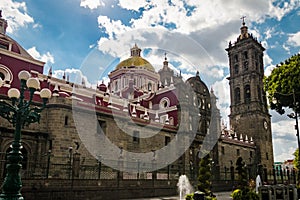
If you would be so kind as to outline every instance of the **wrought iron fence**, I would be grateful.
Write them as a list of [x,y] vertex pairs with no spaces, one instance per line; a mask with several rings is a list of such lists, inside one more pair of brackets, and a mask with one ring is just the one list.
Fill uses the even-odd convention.
[[[197,181],[198,172],[188,166],[184,166],[177,164],[171,164],[166,167],[153,172],[149,171],[150,170],[154,162],[144,163],[140,163],[138,160],[134,161],[126,161],[122,160],[108,161],[118,166],[122,165],[124,170],[120,171],[105,165],[103,161],[95,159],[87,159],[83,157],[77,157],[75,154],[71,157],[49,157],[42,162],[32,162],[28,161],[21,172],[22,179],[39,179],[43,178],[62,179],[93,179],[114,180],[118,179],[133,180],[141,179],[146,180],[154,179],[159,180],[177,180],[181,174],[186,174],[192,182]],[[274,167],[276,168],[269,170],[265,169],[260,173],[262,181],[269,184],[296,184],[297,171],[294,169]],[[213,169],[212,177],[212,181],[226,182],[231,181],[232,183],[238,179],[238,175],[235,169],[233,168],[219,169]],[[6,173],[5,166],[6,164],[5,153],[0,151],[0,177],[2,181]],[[249,170],[248,175],[248,180],[256,178],[257,172],[251,173]],[[181,171],[184,167],[185,171]]]

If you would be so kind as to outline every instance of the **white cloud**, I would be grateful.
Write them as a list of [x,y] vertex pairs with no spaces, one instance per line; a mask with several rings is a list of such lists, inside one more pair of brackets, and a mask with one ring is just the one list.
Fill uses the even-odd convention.
[[[280,21],[286,14],[295,9],[299,8],[300,4],[300,2],[297,0],[290,0],[289,2],[287,1],[283,2],[281,1],[277,1],[276,3],[273,1],[269,1],[269,10],[268,14],[272,17],[277,18],[278,21]],[[284,5],[279,5],[282,4]]]
[[3,19],[4,17],[8,22],[8,26],[7,31],[8,33],[12,33],[17,30],[21,27],[25,26],[31,23],[34,23],[34,19],[27,13],[27,7],[25,2],[17,2],[10,0],[3,0],[1,1],[0,2],[0,7],[2,10]]
[[101,0],[81,0],[80,5],[81,6],[85,8],[93,9],[97,9],[96,8],[105,6],[105,3]]
[[220,110],[222,118],[226,121],[227,121],[228,116],[230,113],[230,107],[229,109],[230,101],[230,89],[228,80],[227,80],[225,76],[221,81],[216,81],[212,86],[214,93],[218,99],[217,104],[217,106]]
[[288,40],[288,44],[292,45],[293,46],[300,46],[300,31],[294,34],[290,34]]
[[274,65],[270,65],[266,67],[264,73],[265,76],[269,76],[274,68],[277,66]]
[[84,81],[86,87],[89,87],[96,88],[97,83],[90,83],[88,79],[82,72],[80,69],[70,68],[68,68],[64,70],[53,70],[53,72],[52,76],[58,78],[62,79],[63,75],[65,75],[68,80],[68,81],[79,84],[82,84],[82,81]]
[[[295,120],[291,119],[286,116],[286,114],[282,115],[281,115],[274,111],[269,112],[272,116],[272,124],[273,146],[275,161],[283,161],[289,159],[293,159],[293,154],[294,152],[297,148],[297,141],[296,132],[294,128],[295,122]],[[288,109],[286,113],[289,113]]]
[[[298,7],[294,0],[281,8],[273,8],[272,0],[266,1],[259,0],[242,2],[237,0],[226,2],[219,0],[205,1],[200,3],[195,0],[174,0],[171,2],[158,0],[146,1],[148,0],[132,1],[119,0],[118,6],[129,11],[139,11],[142,15],[138,18],[132,18],[127,26],[119,20],[114,20],[106,16],[99,16],[98,19],[99,28],[104,30],[108,36],[107,39],[103,37],[99,39],[99,49],[116,57],[127,55],[127,51],[132,46],[134,42],[141,46],[153,46],[155,41],[160,46],[166,47],[166,40],[170,40],[166,31],[168,30],[174,34],[177,34],[178,38],[183,37],[189,37],[206,51],[205,56],[200,54],[183,41],[179,44],[175,42],[169,42],[169,48],[188,60],[196,66],[200,66],[200,70],[206,70],[213,66],[222,66],[224,67],[228,65],[228,59],[224,51],[229,41],[228,34],[234,42],[239,34],[239,28],[242,24],[240,19],[241,15],[252,16],[246,19],[247,25],[250,26],[249,30],[255,37],[260,38],[259,30],[251,29],[251,22],[263,22],[266,16],[280,18],[278,13],[270,13],[275,10],[284,14],[290,12],[292,8]],[[271,64],[272,60],[267,56],[265,59],[267,65]],[[210,70],[210,75],[222,74],[222,69],[212,74]],[[266,34],[266,39],[269,39],[272,28]],[[153,26],[157,29],[162,31],[153,31]],[[186,68],[187,71],[192,72],[191,68]]]
[[274,30],[273,26],[272,28],[268,28],[265,32],[265,39],[267,40],[271,38],[273,34]]
[[40,54],[40,52],[38,52],[35,46],[33,47],[32,47],[27,50],[29,54],[35,58],[36,59],[44,62],[49,65],[49,64],[53,64],[54,63],[54,59],[53,55],[49,52],[47,52],[44,54]]
[[147,9],[149,7],[150,3],[145,0],[132,1],[124,0],[119,0],[119,4],[118,5],[123,8],[129,10],[133,10],[137,11],[141,8]]
[[273,60],[266,52],[263,59],[264,59],[264,65],[267,66],[271,65],[273,61]]

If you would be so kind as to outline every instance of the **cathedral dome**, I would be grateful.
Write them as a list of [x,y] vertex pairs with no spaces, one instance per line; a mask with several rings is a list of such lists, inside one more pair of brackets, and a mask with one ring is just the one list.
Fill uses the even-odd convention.
[[6,34],[6,30],[8,25],[6,20],[3,18],[2,17],[2,12],[0,9],[0,48],[3,49],[7,50],[11,52],[15,53],[27,58],[32,59],[33,59],[29,53],[19,44],[14,40],[7,35]]
[[117,65],[116,70],[123,68],[130,68],[141,67],[143,68],[151,71],[155,71],[154,67],[145,59],[141,57],[134,56],[132,57],[131,57],[127,59],[122,61]]
[[131,49],[131,57],[127,59],[122,61],[116,66],[115,70],[118,70],[124,68],[139,68],[141,67],[147,70],[154,71],[155,71],[154,67],[145,59],[140,56],[141,49],[135,44],[136,45],[132,48]]
[[27,58],[32,59],[33,59],[32,57],[21,45],[11,38],[9,36],[0,34],[0,48],[13,52]]

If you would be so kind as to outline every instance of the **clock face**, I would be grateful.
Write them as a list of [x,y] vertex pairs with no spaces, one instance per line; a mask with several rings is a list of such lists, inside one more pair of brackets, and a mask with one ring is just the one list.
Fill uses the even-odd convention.
[[268,129],[268,125],[267,121],[264,121],[263,125],[266,130]]

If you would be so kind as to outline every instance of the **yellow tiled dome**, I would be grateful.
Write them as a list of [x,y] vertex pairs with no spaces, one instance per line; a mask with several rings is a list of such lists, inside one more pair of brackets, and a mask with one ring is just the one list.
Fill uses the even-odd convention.
[[148,70],[153,71],[155,71],[154,67],[146,60],[140,56],[141,50],[136,44],[130,49],[131,55],[131,57],[123,61],[122,61],[117,65],[116,70],[124,68],[130,68],[141,67]]
[[116,70],[123,68],[140,67],[141,67],[148,70],[153,71],[155,71],[154,67],[145,59],[141,57],[137,56],[133,56],[129,58],[123,61],[122,61],[117,65]]

